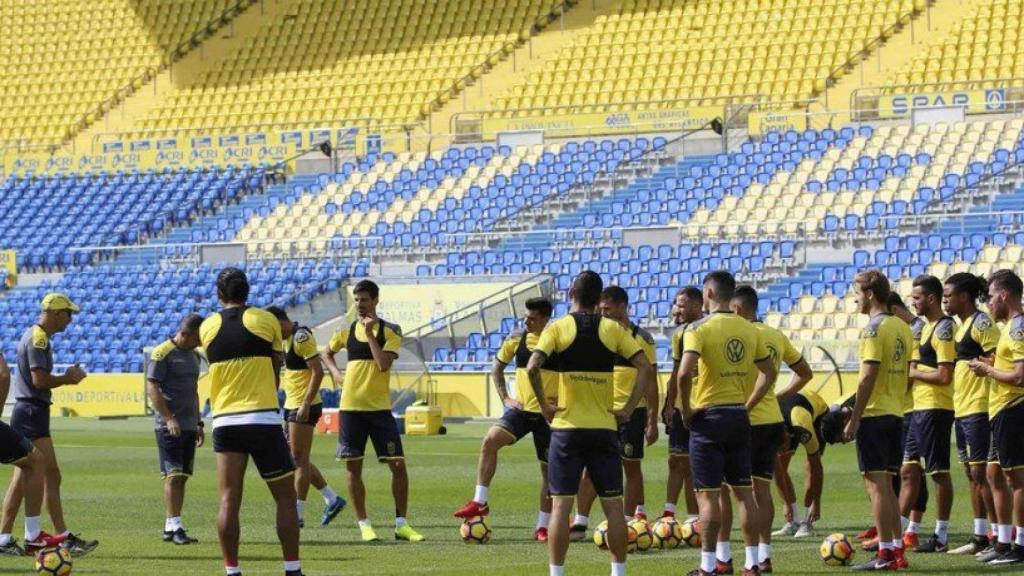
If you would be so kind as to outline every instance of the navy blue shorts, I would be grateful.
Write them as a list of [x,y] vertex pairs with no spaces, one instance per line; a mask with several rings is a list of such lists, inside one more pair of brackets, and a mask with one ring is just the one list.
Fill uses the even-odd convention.
[[549,425],[542,414],[511,408],[506,410],[501,418],[495,425],[513,436],[517,442],[528,434],[532,435],[533,442],[537,459],[543,463],[548,463],[548,454],[551,438],[551,430]]
[[11,427],[20,435],[30,440],[51,437],[50,424],[50,405],[28,400],[17,400],[14,407],[11,420]]
[[644,457],[644,449],[646,441],[646,437],[645,433],[647,422],[648,412],[646,407],[638,407],[634,411],[626,423],[619,425],[618,432],[620,448],[620,456],[625,460],[642,460]]
[[213,443],[214,451],[220,453],[224,452],[241,453],[251,456],[262,478],[269,482],[291,476],[294,472],[295,467],[288,444],[281,426],[273,424],[243,424],[219,426],[213,430]]
[[1024,468],[1024,426],[1024,401],[1015,405],[1004,408],[993,418],[991,424],[999,465],[1004,471]]
[[903,423],[901,417],[893,415],[862,417],[856,436],[856,445],[859,469],[862,474],[882,472],[897,475],[902,463],[902,451],[901,440]]
[[166,428],[160,428],[155,430],[160,461],[160,468],[162,477],[181,476],[189,477],[193,474],[196,445],[198,435],[197,431],[181,431],[180,436],[176,437],[169,434]]
[[912,421],[904,448],[903,463],[918,464],[923,457],[925,464],[925,473],[930,474],[948,472],[950,468],[951,434],[955,418],[952,410],[931,409],[927,410],[915,410],[912,414]]
[[769,482],[773,479],[776,460],[778,454],[783,445],[785,434],[785,426],[783,422],[772,424],[751,426],[751,452],[752,458],[751,477]]
[[742,405],[713,406],[694,413],[690,425],[690,454],[695,491],[719,490],[724,483],[734,487],[748,487],[752,485],[751,472],[751,430],[748,413]]
[[323,407],[320,403],[311,406],[306,422],[299,422],[297,419],[298,409],[284,409],[284,420],[287,422],[293,422],[299,424],[303,424],[311,426],[316,426],[322,415]]
[[17,432],[10,426],[4,422],[0,422],[0,463],[5,464],[14,464],[26,458],[34,449],[32,442]]
[[987,463],[992,449],[992,439],[990,426],[987,413],[977,413],[955,419],[955,432],[959,459],[962,463],[971,465]]
[[371,441],[379,462],[404,459],[404,451],[396,420],[390,410],[378,411],[340,411],[339,443],[336,455],[339,460],[357,460],[364,458],[367,441]]
[[549,491],[552,496],[572,497],[577,494],[583,472],[587,471],[599,497],[604,498],[614,498],[621,497],[623,493],[622,467],[617,433],[613,430],[597,429],[552,429],[548,471]]
[[689,456],[689,447],[690,431],[685,426],[679,409],[673,409],[673,413],[671,426],[668,426],[666,432],[668,436],[669,446],[669,454],[672,456],[680,455],[685,456]]

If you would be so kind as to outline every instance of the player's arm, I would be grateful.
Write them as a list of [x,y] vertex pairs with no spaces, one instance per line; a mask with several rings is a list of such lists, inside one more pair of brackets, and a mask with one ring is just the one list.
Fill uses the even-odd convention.
[[393,352],[384,350],[372,333],[372,326],[375,321],[379,326],[379,330],[387,330],[386,326],[374,316],[370,316],[361,320],[361,322],[366,331],[367,340],[374,360],[381,372],[388,372],[397,356]]
[[820,453],[808,454],[806,462],[806,473],[807,477],[804,502],[810,502],[808,509],[808,520],[816,520],[820,518],[821,496],[823,491],[824,477],[824,472]]
[[[302,342],[298,341],[300,337],[298,336],[293,337],[294,341],[294,345],[298,354],[305,359],[306,366],[311,372],[306,394],[303,400],[303,406],[307,410],[312,405],[319,395],[324,375],[324,371],[323,364],[318,356],[317,345],[314,336],[309,332],[303,329],[301,336]],[[306,414],[302,414],[304,420]]]
[[11,377],[11,373],[8,365],[4,357],[0,354],[0,412],[6,403],[9,392]]
[[805,358],[801,357],[798,361],[792,364],[786,363],[794,374],[786,388],[777,394],[777,398],[781,401],[796,394],[806,386],[814,378],[814,373]]
[[76,385],[82,381],[86,375],[85,372],[79,365],[75,365],[68,367],[63,375],[56,376],[45,370],[37,368],[31,370],[32,385],[41,390],[48,390],[67,385]]
[[332,335],[328,343],[323,349],[320,354],[324,365],[334,381],[336,387],[340,389],[343,381],[343,373],[336,364],[335,355],[344,347],[348,336],[345,331],[339,331]]
[[642,350],[635,353],[630,359],[631,365],[638,371],[636,383],[632,390],[622,411],[627,416],[632,413],[643,398],[648,397],[648,390],[654,387],[654,406],[657,407],[657,386],[654,380],[656,372],[654,368]]
[[677,384],[680,365],[680,361],[674,359],[673,364],[667,384],[666,389],[665,402],[662,413],[663,423],[667,426],[671,426],[673,417],[673,412],[678,394]]
[[952,384],[954,365],[950,362],[939,363],[936,370],[932,371],[922,371],[915,367],[910,369],[910,378],[919,383],[923,383],[938,386],[948,386]]
[[746,407],[748,411],[752,410],[765,396],[770,389],[774,387],[778,372],[770,357],[766,357],[754,362],[759,373],[755,385],[753,392],[746,402]]
[[180,427],[173,413],[170,409],[161,391],[161,386],[166,376],[167,368],[166,362],[161,358],[152,357],[147,369],[147,391],[151,404],[156,412],[160,415],[164,422],[170,435],[176,437],[180,435]]
[[511,397],[508,391],[507,382],[505,376],[505,370],[508,364],[496,357],[493,363],[491,373],[491,378],[499,398],[503,405],[511,408],[522,409],[521,403]]
[[971,363],[972,370],[977,374],[987,376],[998,382],[1017,387],[1024,387],[1024,356],[1019,359],[1016,359],[1011,370],[1003,370],[997,369],[993,366],[976,360]]
[[651,445],[657,441],[658,435],[659,406],[660,396],[659,391],[656,352],[656,346],[653,339],[648,340],[645,338],[642,345],[643,352],[651,367],[652,372],[652,376],[645,389],[644,396],[647,403],[647,428],[645,434],[648,444]]
[[546,397],[544,390],[541,369],[547,358],[547,354],[540,350],[535,349],[531,356],[526,369],[530,385],[533,392],[539,403],[541,411],[547,421],[550,423],[556,413],[562,410],[556,406],[552,406]]
[[692,415],[692,410],[690,401],[690,397],[694,378],[696,374],[698,364],[699,354],[693,351],[687,351],[683,354],[678,373],[678,379],[677,383],[682,415],[685,424],[688,426]]
[[861,363],[859,382],[849,421],[846,425],[843,434],[843,440],[847,442],[852,441],[855,437],[860,424],[860,420],[874,389],[880,371],[880,362],[873,360],[866,360]]

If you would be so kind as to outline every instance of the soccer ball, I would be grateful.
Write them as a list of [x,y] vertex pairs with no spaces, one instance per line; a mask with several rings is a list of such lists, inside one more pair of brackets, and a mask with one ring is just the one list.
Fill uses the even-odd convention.
[[64,547],[57,547],[42,550],[37,554],[35,564],[37,573],[49,576],[67,576],[71,574],[72,570],[72,559],[70,554]]
[[[635,532],[636,536],[635,546],[637,551],[644,552],[650,550],[654,544],[654,537],[650,525],[646,520],[640,519],[633,519],[628,525],[630,529]],[[627,529],[627,538],[630,533]]]
[[606,550],[608,549],[607,538],[607,521],[603,521],[593,532],[593,539],[594,543],[599,549]]
[[635,553],[638,549],[639,534],[632,522],[626,524],[627,549],[627,553]]
[[839,533],[835,533],[826,537],[819,548],[820,555],[825,564],[829,566],[845,566],[850,564],[855,550],[846,535]]
[[469,544],[485,544],[489,542],[492,532],[486,517],[480,516],[475,516],[467,519],[460,525],[460,534],[463,541]]
[[658,520],[654,525],[652,530],[653,534],[654,544],[660,548],[667,549],[673,549],[678,547],[683,540],[683,530],[682,525],[673,517],[667,516]]
[[701,538],[699,520],[695,518],[684,521],[681,527],[682,540],[690,547],[701,547]]

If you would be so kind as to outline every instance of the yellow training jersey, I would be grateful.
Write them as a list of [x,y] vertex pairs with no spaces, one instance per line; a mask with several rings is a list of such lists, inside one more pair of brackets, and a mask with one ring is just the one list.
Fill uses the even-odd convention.
[[[790,366],[794,365],[802,359],[802,355],[782,332],[761,322],[755,322],[754,326],[758,330],[768,349],[768,353],[777,371],[783,362]],[[775,387],[771,386],[763,398],[750,412],[751,425],[760,425],[775,424],[783,421],[783,416],[775,392]],[[754,383],[752,383],[748,395],[753,392]]]
[[[286,395],[284,409],[298,409],[302,405],[309,390],[310,381],[312,374],[307,362],[311,360],[318,361],[319,349],[312,331],[305,327],[296,325],[290,338],[284,342],[285,358],[285,368],[282,380],[282,387]],[[322,400],[318,393],[312,400],[312,405],[320,404]]]
[[[956,329],[954,320],[950,317],[942,317],[934,322],[926,322],[923,329],[916,359],[918,371],[931,372],[936,371],[941,364],[953,364],[956,357],[954,337]],[[914,410],[953,410],[953,383],[944,386],[926,383],[918,380],[912,385]]]
[[859,349],[860,362],[879,364],[878,375],[871,395],[868,400],[863,416],[902,415],[903,399],[908,381],[909,363],[912,350],[913,339],[910,327],[903,321],[889,314],[880,314],[871,318],[861,334]]
[[750,322],[730,312],[716,312],[690,324],[684,335],[684,353],[694,353],[699,356],[697,377],[693,382],[690,397],[691,408],[695,410],[721,405],[744,404],[756,381],[758,373],[755,362],[771,358],[767,344],[760,331]]
[[557,429],[600,429],[617,430],[617,423],[612,413],[614,396],[614,361],[616,355],[629,359],[641,352],[641,348],[629,330],[617,322],[592,313],[573,313],[548,324],[538,340],[536,350],[549,356],[558,353],[561,376],[558,397],[558,407],[564,409],[556,414],[551,426]]
[[975,375],[969,366],[970,361],[980,357],[993,355],[999,342],[999,330],[989,315],[981,311],[977,311],[965,322],[960,323],[955,336],[956,362],[954,373],[954,402],[955,416],[959,418],[978,413],[987,414],[991,382],[989,377]]
[[[538,334],[523,331],[514,333],[504,341],[496,356],[499,362],[506,365],[515,363],[515,397],[522,405],[525,412],[540,413],[540,404],[533,391],[526,369],[530,358],[539,338]],[[542,367],[541,372],[542,383],[545,396],[550,400],[556,400],[560,376],[557,370],[557,356],[549,356]]]
[[278,414],[277,379],[272,360],[274,355],[283,351],[280,323],[272,314],[258,308],[235,307],[222,310],[209,316],[200,326],[200,338],[209,362],[210,398],[215,427],[221,424],[236,424],[280,421]]
[[823,447],[820,445],[818,436],[820,419],[829,411],[829,406],[818,394],[811,390],[803,389],[783,403],[782,408],[786,424],[791,434],[797,437],[798,441],[803,445],[807,454],[811,455],[820,453]]
[[[911,362],[916,362],[919,357],[919,348],[922,334],[926,321],[919,317],[915,317],[913,321],[910,325],[912,337],[912,347]],[[903,414],[910,414],[914,409],[914,400],[913,381],[908,386],[903,396]]]
[[[1001,371],[1009,371],[1014,370],[1017,363],[1024,362],[1024,314],[1011,318],[1003,327],[997,347],[994,363],[994,368]],[[994,418],[1003,409],[1014,406],[1024,401],[1024,388],[1010,385],[991,379],[991,390],[989,398],[989,412],[990,418]]]
[[[618,357],[615,362],[614,373],[614,410],[620,410],[624,408],[635,386],[638,372],[626,358]],[[656,365],[656,345],[653,336],[646,330],[633,323],[628,329],[647,358],[652,365]],[[647,406],[646,394],[637,406],[642,408]]]
[[[381,371],[372,355],[365,328],[356,321],[348,327],[340,330],[333,335],[328,344],[329,349],[335,353],[345,348],[348,353],[348,361],[344,371],[344,380],[340,405],[340,410],[355,411],[378,411],[391,409],[389,381],[389,373]],[[402,337],[401,328],[397,325],[380,320],[372,328],[373,336],[383,351],[392,354],[397,358],[401,347]]]

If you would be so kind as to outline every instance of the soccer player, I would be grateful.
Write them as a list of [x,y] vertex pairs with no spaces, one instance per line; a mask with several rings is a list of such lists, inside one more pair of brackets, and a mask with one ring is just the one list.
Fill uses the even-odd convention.
[[869,320],[861,335],[859,355],[861,364],[860,377],[853,408],[843,433],[843,441],[857,440],[858,463],[872,504],[872,510],[880,543],[876,558],[854,567],[857,571],[890,569],[907,566],[902,546],[898,503],[893,489],[891,477],[899,472],[902,452],[900,444],[902,400],[908,383],[910,354],[913,341],[909,326],[889,313],[888,303],[890,288],[888,279],[878,269],[860,272],[854,279],[853,286],[857,305],[860,312],[868,316]]
[[[970,366],[975,375],[989,377],[992,383],[989,399],[989,417],[1000,466],[1012,492],[1013,519],[1016,523],[1016,541],[1011,544],[1012,525],[1009,517],[1000,518],[994,554],[989,558],[981,558],[994,565],[1024,563],[1024,444],[1021,440],[1024,436],[1024,313],[1021,302],[1024,287],[1020,278],[1012,270],[1002,269],[991,274],[988,284],[988,305],[994,319],[1004,324],[992,364],[982,357],[971,361]],[[997,503],[997,515],[1000,507]]]
[[927,553],[948,551],[948,524],[953,502],[953,489],[950,473],[950,440],[954,421],[953,398],[953,365],[956,355],[954,339],[956,328],[954,320],[942,312],[942,284],[935,276],[921,275],[913,280],[912,302],[916,312],[927,321],[922,330],[917,356],[910,369],[914,407],[912,424],[905,448],[904,463],[909,465],[909,487],[905,481],[900,504],[903,515],[908,515],[913,504],[911,488],[920,483],[921,468],[920,459],[924,458],[926,472],[935,484],[936,508],[936,524],[934,534],[925,542],[914,548],[915,552]]
[[[481,446],[477,470],[477,482],[473,499],[453,514],[457,517],[466,518],[489,515],[488,497],[489,487],[497,468],[497,453],[503,448],[514,444],[527,434],[531,434],[542,477],[540,497],[540,508],[534,534],[535,541],[546,542],[552,506],[547,483],[550,426],[540,412],[540,403],[534,394],[526,372],[527,365],[540,335],[553,315],[553,305],[547,298],[537,297],[525,301],[524,323],[526,330],[512,333],[504,342],[496,355],[491,374],[497,393],[506,409],[502,417],[488,432]],[[541,369],[544,393],[550,402],[557,397],[559,380],[557,358],[553,356],[547,359]],[[515,396],[510,395],[504,373],[507,366],[514,362],[516,367]]]
[[[40,517],[43,499],[43,488],[44,462],[40,451],[36,449],[30,441],[19,434],[6,423],[0,422],[0,463],[12,465],[20,472],[16,478],[12,478],[12,482],[20,482],[25,504],[25,549],[18,545],[10,534],[0,546],[0,555],[24,556],[27,550],[30,555],[43,549],[60,545],[64,539],[58,536],[52,536],[40,530]],[[11,376],[6,360],[0,354],[0,407],[5,404],[9,392]]]
[[220,500],[217,527],[226,572],[229,576],[241,574],[238,555],[240,531],[239,516],[246,469],[250,456],[271,493],[276,505],[277,534],[282,547],[285,576],[300,576],[299,532],[293,476],[295,468],[282,427],[277,395],[280,359],[283,349],[280,324],[274,316],[264,310],[247,306],[250,287],[245,272],[229,266],[218,274],[216,285],[217,296],[223,308],[205,319],[200,328],[200,340],[209,362],[210,400],[213,419],[213,446],[216,454]]
[[[954,371],[954,390],[955,428],[958,451],[970,482],[974,517],[971,542],[949,552],[953,554],[977,554],[989,546],[989,516],[997,524],[992,491],[987,480],[987,473],[990,468],[994,477],[1002,481],[1002,473],[997,464],[990,464],[991,436],[988,415],[989,378],[973,374],[968,363],[979,358],[993,356],[999,339],[999,330],[988,314],[978,309],[978,304],[987,298],[987,280],[964,271],[953,275],[944,282],[943,301],[946,313],[957,318],[959,323],[955,336],[956,360]],[[999,483],[1005,490],[1004,482]]]
[[182,321],[174,336],[153,348],[146,368],[147,390],[155,415],[155,431],[162,477],[164,481],[163,495],[166,514],[163,540],[178,545],[188,545],[198,541],[188,535],[181,519],[186,483],[193,473],[196,448],[204,444],[204,424],[199,410],[198,387],[201,359],[196,350],[200,344],[199,331],[203,318],[197,314],[189,314]]
[[757,507],[751,487],[752,454],[750,420],[747,407],[756,405],[773,385],[777,374],[765,339],[752,323],[730,312],[730,304],[736,289],[734,276],[724,270],[707,274],[703,284],[705,308],[710,315],[689,325],[684,335],[683,355],[678,381],[684,425],[690,429],[690,451],[699,508],[702,543],[700,567],[690,572],[690,576],[702,576],[716,573],[716,552],[722,517],[720,498],[723,484],[728,484],[741,504],[741,520],[746,556],[743,575],[760,574],[758,549],[759,533]]
[[[814,376],[802,354],[782,332],[761,322],[757,316],[759,298],[755,289],[750,286],[741,286],[736,289],[730,306],[734,313],[752,323],[759,332],[766,345],[776,373],[784,362],[794,373],[792,380],[777,396],[774,387],[774,382],[765,382],[766,390],[759,401],[747,404],[751,428],[751,448],[752,460],[751,473],[757,510],[757,522],[759,534],[758,549],[758,564],[761,571],[767,573],[772,572],[771,553],[771,529],[774,518],[774,504],[772,499],[771,488],[778,453],[783,446],[786,433],[783,415],[780,408],[780,400],[795,396]],[[731,532],[731,514],[723,514],[723,528],[728,524]],[[719,541],[728,541],[728,532],[723,530],[719,535]],[[812,536],[804,527],[800,537]]]
[[674,517],[680,492],[683,491],[687,513],[687,520],[696,519],[698,514],[697,500],[693,487],[691,465],[689,455],[689,430],[682,424],[681,405],[676,384],[678,380],[678,370],[682,359],[683,337],[687,325],[703,317],[703,296],[699,288],[689,285],[678,292],[675,298],[673,320],[677,328],[673,333],[671,339],[671,351],[673,366],[666,388],[666,395],[662,417],[669,440],[667,492],[666,501],[662,517]]
[[[398,358],[402,340],[401,327],[378,318],[376,310],[379,300],[379,286],[370,280],[363,280],[354,285],[353,292],[357,318],[351,325],[335,333],[322,353],[325,364],[336,382],[343,382],[340,411],[341,425],[339,436],[338,458],[345,462],[348,474],[348,489],[357,517],[363,542],[379,540],[367,515],[365,504],[365,487],[362,479],[363,461],[367,440],[372,441],[379,462],[388,464],[392,477],[392,490],[396,508],[394,538],[414,542],[425,539],[407,523],[409,483],[401,438],[391,409],[389,375],[394,360]],[[334,356],[342,349],[347,350],[348,361],[343,375]]]
[[[658,390],[655,385],[647,388],[644,396],[625,424],[620,425],[618,430],[620,454],[625,475],[625,510],[627,519],[633,516],[646,520],[644,481],[642,466],[645,442],[649,446],[658,440]],[[617,321],[629,330],[653,367],[656,362],[655,342],[650,333],[631,321],[628,312],[628,293],[619,286],[609,286],[602,292],[599,309],[604,317]],[[614,410],[623,410],[636,383],[637,371],[627,359],[620,356],[615,359],[614,380]],[[587,525],[589,513],[597,495],[588,476],[585,472],[577,498],[577,515],[570,530]]]
[[[52,389],[62,386],[79,384],[86,376],[86,371],[76,364],[66,369],[62,375],[53,375],[53,354],[50,340],[53,335],[64,331],[72,321],[73,315],[81,310],[66,295],[59,293],[48,293],[41,302],[41,312],[36,324],[26,330],[17,345],[17,371],[15,383],[15,395],[16,401],[11,420],[11,429],[31,441],[34,447],[41,455],[43,477],[36,476],[35,481],[42,481],[45,486],[45,503],[56,533],[64,538],[63,544],[73,556],[83,556],[98,547],[98,541],[83,539],[69,531],[65,522],[60,492],[61,475],[50,431],[50,410]],[[0,546],[12,542],[11,532],[17,511],[21,507],[22,493],[21,468],[16,468],[4,500],[3,520],[0,529]]]
[[312,331],[290,320],[285,311],[278,306],[271,306],[266,309],[277,319],[281,327],[284,350],[284,370],[282,386],[286,394],[284,408],[287,438],[296,469],[295,477],[296,505],[300,528],[304,528],[304,514],[305,502],[311,483],[318,489],[325,501],[325,507],[321,517],[321,526],[327,526],[343,509],[348,503],[330,488],[319,469],[309,460],[315,427],[322,414],[322,402],[319,391],[324,375],[323,366],[319,356],[319,349]]
[[[602,503],[608,526],[606,538],[612,559],[611,576],[624,576],[626,557],[626,525],[622,500],[623,491],[621,458],[618,449],[617,426],[625,422],[644,396],[648,387],[655,386],[653,368],[630,331],[620,324],[596,313],[604,284],[597,274],[589,270],[581,273],[575,278],[570,289],[571,313],[551,323],[541,335],[528,363],[527,374],[543,415],[551,423],[552,435],[549,453],[549,486],[553,501],[553,511],[549,526],[549,575],[562,576],[569,543],[569,515],[583,475],[586,470]],[[626,357],[638,372],[636,384],[622,410],[614,410],[614,365],[616,356]],[[558,353],[561,372],[557,407],[545,399],[542,369],[546,359]]]

